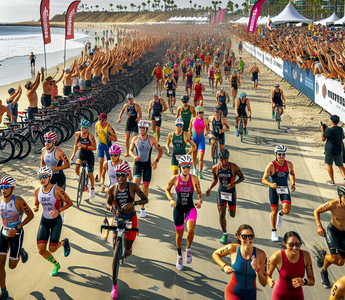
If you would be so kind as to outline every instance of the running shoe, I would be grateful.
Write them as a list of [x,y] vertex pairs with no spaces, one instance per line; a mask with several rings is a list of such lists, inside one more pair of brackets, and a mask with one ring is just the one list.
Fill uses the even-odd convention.
[[113,285],[111,293],[111,299],[117,299],[118,297],[117,285]]
[[281,227],[283,223],[283,216],[280,215],[281,210],[278,212],[276,225],[278,228],[282,228]]
[[20,254],[22,263],[26,263],[28,259],[28,254],[23,247],[22,249],[21,247]]
[[329,180],[325,182],[328,183],[326,184],[333,186],[336,184],[330,180]]
[[94,198],[95,197],[95,193],[94,189],[91,188],[90,191],[90,198]]
[[248,135],[248,130],[245,129],[245,135]]
[[5,292],[1,294],[0,299],[0,300],[4,300],[8,298],[9,296],[7,289]]
[[320,273],[321,275],[321,282],[324,287],[327,288],[327,289],[332,287],[332,286],[329,281],[328,274],[328,272],[323,270],[323,268]]
[[145,209],[141,209],[140,212],[140,218],[145,218],[146,216]]
[[274,114],[272,111],[272,119],[275,119]]
[[176,267],[179,271],[183,270],[182,255],[180,256],[181,255],[177,255]]
[[156,131],[154,134],[155,139],[156,138],[157,140],[158,135]]
[[272,241],[275,242],[279,242],[279,238],[277,234],[277,231],[272,231],[271,238]]
[[74,180],[79,180],[79,176],[77,175],[76,175],[71,179]]
[[201,171],[200,173],[199,171],[198,176],[199,179],[204,179]]
[[191,251],[190,249],[186,248],[186,263],[189,264],[192,262],[192,258]]
[[61,267],[59,263],[55,266],[54,267],[54,268],[50,274],[52,276],[56,276],[57,275],[60,268]]
[[130,256],[132,254],[133,248],[132,246],[130,250],[127,250],[126,248],[125,252],[125,256],[126,258]]
[[63,243],[64,251],[64,255],[65,257],[69,256],[71,248],[70,250],[70,247],[68,238],[66,238],[63,240],[64,244]]
[[239,132],[237,127],[236,130],[236,136],[239,137]]
[[223,234],[222,238],[220,239],[220,243],[225,244],[227,243],[227,234]]

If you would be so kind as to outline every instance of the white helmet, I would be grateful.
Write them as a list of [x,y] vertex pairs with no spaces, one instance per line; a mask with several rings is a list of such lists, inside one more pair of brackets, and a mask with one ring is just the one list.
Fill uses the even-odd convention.
[[43,167],[42,167],[38,170],[37,175],[46,174],[48,174],[51,178],[53,174],[53,173],[50,167],[45,166]]
[[138,123],[138,127],[144,127],[149,128],[150,126],[150,125],[147,121],[143,120],[140,120]]
[[275,147],[275,154],[278,153],[286,153],[287,149],[284,145],[279,145]]
[[1,185],[9,185],[13,187],[16,187],[16,181],[13,177],[9,176],[5,176],[1,179],[0,184]]
[[181,166],[185,165],[189,165],[189,166],[193,164],[192,157],[188,154],[186,154],[184,155],[179,158],[179,165]]
[[182,119],[181,118],[177,118],[175,122],[175,125],[182,124],[183,126],[184,123]]

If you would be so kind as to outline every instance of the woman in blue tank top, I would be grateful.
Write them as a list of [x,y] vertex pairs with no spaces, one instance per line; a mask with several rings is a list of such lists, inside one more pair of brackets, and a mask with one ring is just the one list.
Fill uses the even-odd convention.
[[[266,266],[267,258],[265,252],[260,249],[253,246],[254,239],[255,237],[254,232],[251,226],[244,224],[239,227],[235,234],[236,238],[238,239],[237,243],[233,243],[217,250],[213,254],[213,258],[218,265],[222,267],[225,273],[232,274],[229,282],[225,290],[225,300],[257,300],[256,294],[257,292],[256,283],[256,279],[257,275],[260,283],[264,288],[267,283]],[[226,264],[221,258],[230,255],[232,263],[231,267]]]

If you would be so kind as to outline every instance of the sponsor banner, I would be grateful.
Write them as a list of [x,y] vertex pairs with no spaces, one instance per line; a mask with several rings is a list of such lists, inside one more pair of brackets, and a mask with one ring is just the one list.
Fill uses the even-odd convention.
[[81,1],[74,1],[69,5],[66,16],[66,22],[65,27],[66,33],[65,31],[66,40],[70,39],[74,39],[74,18],[77,11],[77,8],[79,4]]
[[218,23],[222,23],[223,21],[224,16],[225,12],[226,9],[220,9],[219,13],[218,22]]
[[50,3],[49,0],[42,0],[41,3],[40,9],[41,21],[42,32],[43,34],[44,44],[48,44],[51,42],[51,38],[49,20],[49,7]]
[[341,122],[345,123],[345,95],[343,87],[340,81],[328,79],[324,79],[326,78],[318,73],[315,77],[315,103],[324,109],[329,113],[339,115]]
[[261,10],[261,8],[263,4],[266,0],[258,0],[254,5],[252,9],[248,24],[248,32],[253,33],[255,32],[258,18],[259,18]]
[[284,75],[284,79],[309,98],[313,101],[315,100],[314,88],[315,78],[310,69],[308,69],[304,71],[295,63],[290,62],[286,61],[283,61]]
[[259,49],[256,49],[256,58],[262,62],[264,61],[264,52]]

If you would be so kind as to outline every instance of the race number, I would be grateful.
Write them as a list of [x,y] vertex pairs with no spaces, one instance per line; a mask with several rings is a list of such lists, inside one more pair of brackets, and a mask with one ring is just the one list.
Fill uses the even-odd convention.
[[221,192],[221,200],[226,201],[232,202],[232,194],[230,193]]
[[289,190],[287,186],[277,186],[276,191],[278,195],[283,194],[289,194]]

